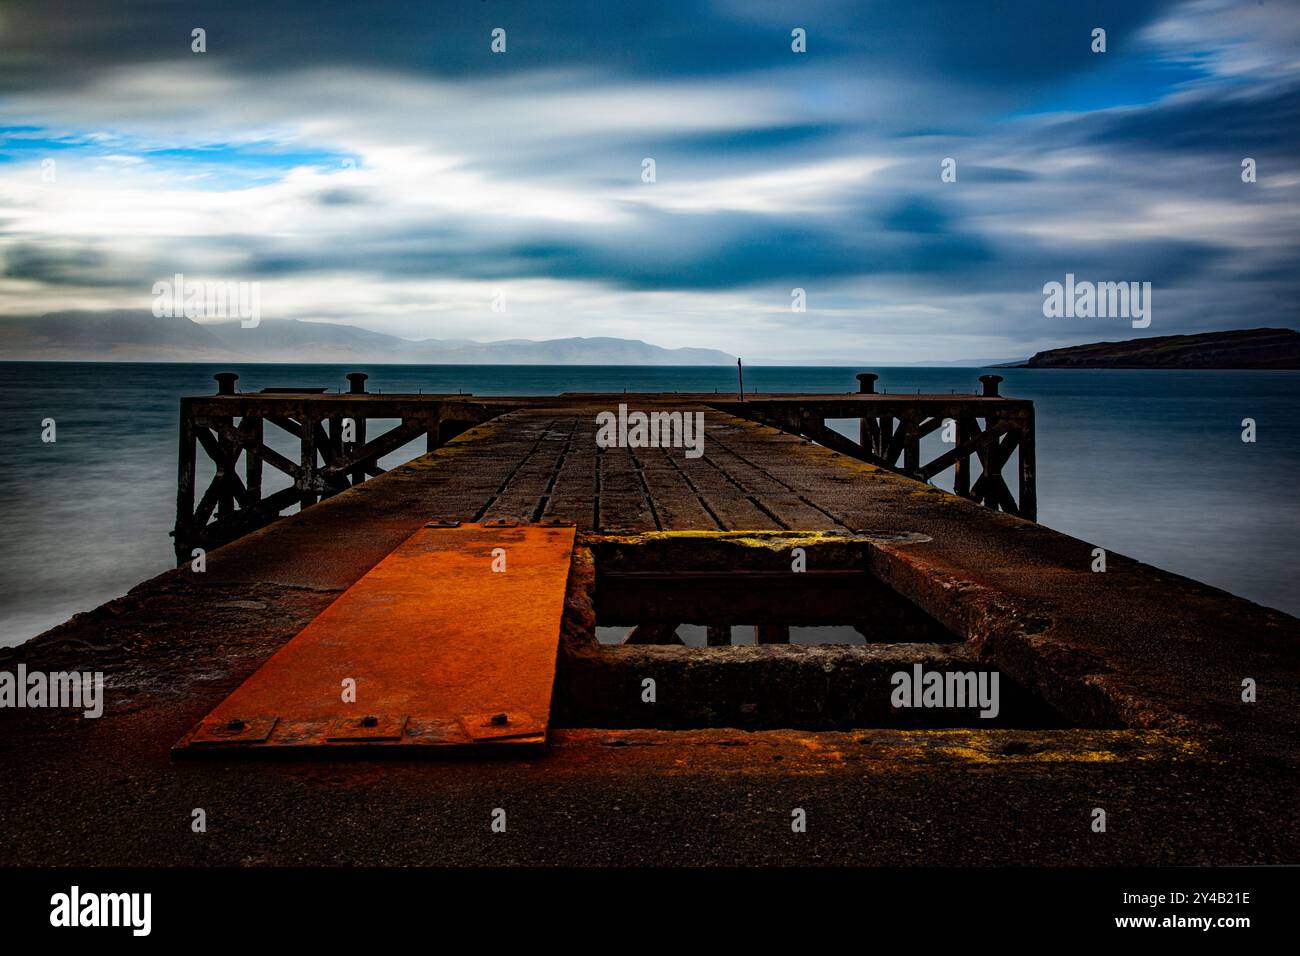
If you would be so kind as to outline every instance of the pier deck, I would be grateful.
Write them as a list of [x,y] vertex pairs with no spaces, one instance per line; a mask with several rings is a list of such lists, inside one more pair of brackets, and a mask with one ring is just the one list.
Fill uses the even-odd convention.
[[[1092,545],[953,495],[786,431],[739,417],[714,397],[660,397],[706,418],[704,456],[691,460],[678,449],[595,448],[595,417],[612,397],[536,399],[473,427],[426,455],[212,550],[203,575],[181,567],[4,655],[0,667],[106,672],[106,713],[97,721],[55,709],[0,711],[0,816],[6,823],[0,863],[397,863],[1177,863],[1294,862],[1300,855],[1295,795],[1300,778],[1300,621],[1112,553],[1105,574],[1092,573]],[[573,521],[580,537],[710,531],[831,532],[864,540],[870,573],[960,639],[956,652],[992,664],[1064,716],[1064,726],[1019,728],[691,729],[555,728],[546,755],[521,761],[173,761],[171,746],[359,578],[432,518],[477,522],[499,518]],[[814,649],[763,646],[725,649],[751,660],[789,661]],[[659,665],[682,648],[625,649]],[[808,812],[808,833],[790,832],[794,807]],[[490,813],[505,808],[508,833],[492,833]],[[207,833],[190,831],[192,809],[206,810]],[[1092,832],[1093,808],[1107,810],[1107,832]],[[1241,702],[1244,678],[1257,682],[1258,702]],[[644,409],[656,398],[617,396]]]

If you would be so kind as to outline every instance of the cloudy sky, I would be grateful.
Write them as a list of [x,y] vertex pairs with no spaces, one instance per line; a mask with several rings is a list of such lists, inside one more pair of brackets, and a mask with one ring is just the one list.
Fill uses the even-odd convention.
[[[412,338],[538,338],[604,334],[675,346],[717,347],[756,361],[897,362],[1021,357],[1045,347],[1140,335],[1297,324],[1300,218],[1300,10],[1294,0],[879,2],[465,0],[366,4],[21,0],[0,5],[0,317],[151,305],[153,283],[179,272],[192,280],[260,282],[262,317],[344,322]],[[1044,318],[1042,286],[1069,273],[1095,281],[1152,282],[1152,325],[1140,333],[1120,319]],[[1257,183],[1242,183],[1244,157],[1257,161]],[[941,162],[956,159],[957,182],[941,182]],[[793,288],[806,290],[807,312],[791,311]],[[206,53],[191,52],[193,29],[206,30]],[[1091,52],[1095,27],[1106,29],[1106,53]],[[807,53],[791,50],[793,29],[806,30]],[[491,51],[493,29],[505,29],[506,52]],[[643,159],[654,158],[656,182],[643,182]]]

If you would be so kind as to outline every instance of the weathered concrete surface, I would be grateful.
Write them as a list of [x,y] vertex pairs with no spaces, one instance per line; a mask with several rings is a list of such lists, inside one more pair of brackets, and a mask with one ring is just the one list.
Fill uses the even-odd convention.
[[[1,656],[0,668],[104,670],[109,680],[108,709],[98,722],[60,711],[0,711],[0,863],[1062,863],[1176,863],[1293,862],[1300,858],[1296,716],[1300,707],[1300,631],[1295,619],[1112,554],[1105,574],[1090,573],[1092,546],[881,471],[790,436],[710,410],[705,458],[690,460],[667,450],[594,449],[594,409],[540,408],[513,413],[471,431],[440,450],[211,553],[204,576],[178,569]],[[460,519],[566,517],[588,531],[690,528],[844,530],[908,534],[908,543],[875,545],[873,571],[970,641],[969,646],[1083,724],[1137,730],[763,732],[562,731],[548,756],[523,763],[173,763],[168,749],[191,725],[422,522],[441,515]],[[510,814],[508,836],[491,834],[488,813],[500,805]],[[808,809],[809,833],[790,833],[790,809]],[[194,807],[208,811],[209,833],[189,831]],[[1258,704],[1239,700],[1244,677],[1258,681]],[[1107,834],[1089,829],[1094,806],[1108,811]]]

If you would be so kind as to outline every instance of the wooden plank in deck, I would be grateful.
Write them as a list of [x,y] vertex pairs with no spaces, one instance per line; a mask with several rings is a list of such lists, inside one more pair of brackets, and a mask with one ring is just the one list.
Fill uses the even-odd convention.
[[456,475],[453,483],[461,490],[474,486],[483,497],[480,509],[464,518],[534,520],[547,517],[574,521],[581,530],[684,530],[701,529],[756,530],[794,528],[817,530],[839,527],[835,519],[805,499],[804,494],[722,443],[747,437],[746,426],[728,414],[701,405],[686,407],[687,413],[703,412],[707,426],[702,457],[688,458],[682,448],[597,448],[595,416],[604,408],[590,407],[523,409],[499,418],[476,443],[476,457],[489,468]]

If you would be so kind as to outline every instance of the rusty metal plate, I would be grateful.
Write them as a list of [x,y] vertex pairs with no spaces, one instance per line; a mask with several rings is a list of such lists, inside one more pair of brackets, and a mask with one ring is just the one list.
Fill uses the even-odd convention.
[[546,722],[535,719],[523,711],[463,715],[460,719],[461,724],[468,735],[476,741],[532,736],[545,733]]
[[[545,741],[575,527],[510,523],[423,527],[367,573],[268,660],[177,745],[178,752],[214,742],[241,745],[234,750],[418,747],[429,751],[496,743],[535,744]],[[220,730],[233,718],[246,721],[244,731]],[[481,718],[488,726],[466,727],[465,715]],[[506,713],[505,726],[490,725],[491,716]],[[365,716],[377,717],[373,727],[360,724]]]
[[220,744],[242,744],[261,743],[266,741],[277,722],[276,717],[241,717],[233,715],[224,718],[209,717],[200,722],[193,734],[193,742],[197,745]]

